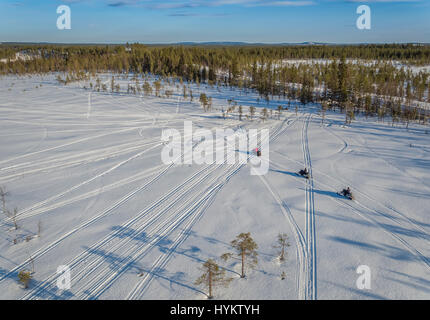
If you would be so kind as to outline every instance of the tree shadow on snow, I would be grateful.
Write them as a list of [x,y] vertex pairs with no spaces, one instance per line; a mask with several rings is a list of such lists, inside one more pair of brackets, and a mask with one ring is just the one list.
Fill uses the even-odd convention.
[[[384,269],[389,272],[393,274],[393,277],[384,277],[385,279],[396,282],[403,285],[407,286],[415,290],[417,290],[430,294],[430,280],[420,277],[411,275],[396,271]],[[396,276],[399,278],[394,278],[394,276]]]
[[326,238],[333,241],[338,242],[345,245],[351,246],[358,247],[368,252],[372,251],[378,254],[381,254],[390,259],[398,261],[404,261],[422,263],[422,258],[405,249],[402,249],[398,247],[386,244],[371,244],[364,242],[356,240],[349,239],[337,236],[327,236]]

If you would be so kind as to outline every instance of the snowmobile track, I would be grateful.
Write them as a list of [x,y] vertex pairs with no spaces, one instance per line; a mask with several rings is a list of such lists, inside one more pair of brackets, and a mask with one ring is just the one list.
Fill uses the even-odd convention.
[[309,149],[308,132],[309,123],[312,118],[310,113],[303,122],[302,137],[302,144],[305,166],[309,171],[309,179],[306,179],[306,227],[305,234],[307,242],[307,260],[306,264],[307,272],[306,271],[307,279],[307,285],[305,293],[305,299],[317,300],[317,287],[316,278],[317,274],[316,263],[316,241],[315,218],[314,193],[313,188],[314,183],[313,180],[312,163]]

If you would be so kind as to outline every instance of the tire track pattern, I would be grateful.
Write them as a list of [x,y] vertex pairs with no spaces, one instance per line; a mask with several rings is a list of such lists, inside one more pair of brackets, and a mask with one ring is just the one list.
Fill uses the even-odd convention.
[[304,163],[309,172],[309,179],[306,179],[306,205],[305,203],[306,214],[305,235],[307,243],[306,280],[307,281],[304,299],[308,300],[317,300],[317,286],[316,279],[317,275],[316,262],[316,241],[315,218],[314,191],[314,187],[311,158],[309,149],[308,132],[309,123],[313,115],[309,114],[303,123],[302,138],[302,144],[304,159]]
[[[178,229],[185,220],[194,221],[205,209],[212,198],[226,182],[228,178],[235,174],[243,165],[234,167],[228,166],[212,179],[207,181],[214,172],[224,166],[213,164],[208,166],[204,166],[188,179],[179,185],[104,238],[83,252],[69,263],[73,277],[74,298],[85,299],[97,298],[113,284],[113,282],[135,265],[136,260],[142,257],[152,249],[163,239]],[[55,280],[58,275],[54,274],[47,279],[43,281],[24,297],[24,299],[39,298],[59,298],[57,290]],[[144,233],[147,241],[135,241]],[[115,259],[115,268],[105,261]],[[174,243],[178,244],[183,237],[178,238]],[[106,259],[108,254],[111,259]]]
[[[127,299],[138,299],[142,297],[149,286],[157,271],[165,267],[175,251],[177,247],[185,241],[192,227],[200,218],[204,210],[203,208],[201,212],[196,214],[193,219],[192,218],[184,229],[173,242],[166,252],[161,255],[155,262],[151,268],[146,274],[144,278],[136,285],[128,295]],[[232,167],[231,170],[221,174],[220,177],[222,178],[221,182],[214,185],[209,192],[209,195],[212,191],[214,193],[212,198],[208,200],[209,204],[213,201],[217,192],[225,185],[230,178],[240,171],[244,164]],[[291,121],[288,117],[274,131],[270,138],[270,142],[274,141],[288,129],[295,121]],[[248,155],[248,162],[252,155]],[[258,148],[262,147],[259,143]]]

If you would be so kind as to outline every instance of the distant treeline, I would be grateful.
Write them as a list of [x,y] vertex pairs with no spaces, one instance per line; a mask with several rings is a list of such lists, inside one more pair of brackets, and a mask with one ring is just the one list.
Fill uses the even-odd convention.
[[319,45],[293,46],[263,46],[259,47],[247,46],[208,47],[204,46],[148,46],[137,44],[128,46],[110,45],[8,45],[2,44],[0,48],[0,59],[15,58],[15,52],[24,52],[31,56],[41,58],[34,61],[28,61],[24,63],[17,61],[7,65],[1,65],[0,72],[5,73],[65,71],[74,71],[83,70],[91,72],[105,71],[124,72],[143,72],[188,76],[190,66],[205,66],[211,69],[226,69],[235,61],[241,65],[250,64],[254,61],[271,61],[287,59],[339,59],[343,57],[350,59],[375,60],[383,61],[394,60],[406,63],[421,65],[430,63],[430,45],[406,44],[364,45],[339,46]]
[[[351,113],[363,111],[368,115],[377,115],[382,118],[389,113],[396,119],[409,110],[415,110],[408,118],[415,119],[421,116],[424,122],[428,114],[420,112],[420,103],[430,102],[430,73],[424,71],[412,72],[408,65],[430,65],[430,45],[409,44],[332,46],[326,45],[284,46],[149,46],[138,44],[124,45],[0,45],[0,57],[10,59],[0,64],[0,74],[26,74],[56,72],[62,72],[71,75],[68,79],[89,75],[94,76],[100,72],[110,72],[118,74],[155,75],[164,78],[178,78],[182,81],[237,87],[247,90],[256,90],[264,100],[273,99],[277,96],[297,100],[304,104],[315,102],[323,103],[328,108],[334,108]],[[325,61],[291,63],[285,60],[316,59]],[[404,64],[404,68],[392,62]],[[16,59],[16,52],[21,55]]]

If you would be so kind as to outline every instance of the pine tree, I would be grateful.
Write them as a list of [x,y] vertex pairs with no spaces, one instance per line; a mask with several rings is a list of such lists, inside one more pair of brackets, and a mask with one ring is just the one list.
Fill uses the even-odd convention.
[[263,108],[261,112],[261,118],[263,121],[263,122],[267,119],[268,115],[268,112],[266,108]]
[[200,96],[199,101],[202,106],[204,110],[205,112],[208,104],[208,99],[205,93],[201,93]]
[[322,102],[321,107],[321,112],[322,124],[324,124],[325,116],[326,116],[326,112],[328,108],[328,106],[327,102],[323,101],[325,102]]
[[18,230],[18,226],[17,221],[18,209],[16,208],[14,208],[13,212],[8,211],[8,216],[11,217],[12,221],[14,225],[15,230]]
[[150,84],[146,81],[145,81],[143,85],[143,89],[145,97],[146,96],[150,96],[148,95],[152,94],[152,88]]
[[283,233],[279,233],[277,239],[277,243],[273,247],[280,250],[279,255],[279,259],[281,262],[285,261],[286,249],[286,248],[291,245],[288,242],[288,238],[287,234]]
[[208,298],[211,299],[213,298],[213,289],[217,286],[221,285],[227,287],[233,278],[227,278],[225,274],[225,270],[220,268],[216,262],[212,259],[208,259],[203,265],[201,269],[204,273],[195,281],[195,285],[202,285],[208,289]]
[[345,114],[345,124],[351,124],[353,119],[355,119],[355,115],[353,105],[352,107],[352,102],[348,101],[346,103],[345,109],[346,107]]
[[26,289],[27,289],[32,278],[31,272],[30,271],[22,270],[18,273],[18,279],[21,284],[23,284],[25,290]]
[[340,104],[342,109],[344,108],[344,104],[347,100],[348,94],[347,90],[348,68],[346,62],[345,56],[343,56],[340,61],[338,65],[338,71],[337,75],[338,83],[337,92],[336,96],[337,100]]
[[97,76],[96,83],[95,87],[98,92],[100,91],[101,85],[101,81]]
[[366,118],[367,120],[367,117],[371,114],[372,100],[370,95],[366,95],[364,105]]
[[183,96],[184,100],[186,100],[188,96],[187,95],[187,89],[185,85],[183,87]]
[[161,86],[161,82],[159,81],[155,81],[154,84],[155,89],[155,93],[156,97],[159,97],[160,95]]
[[213,102],[212,97],[209,97],[208,100],[208,105],[207,106],[208,110],[211,110],[212,108]]
[[300,102],[304,105],[308,104],[308,103],[312,102],[313,98],[313,88],[312,81],[308,76],[304,76],[302,82],[302,86],[300,92]]
[[427,102],[429,102],[430,104],[430,83],[428,84],[427,97]]
[[251,120],[252,120],[255,114],[256,109],[255,108],[254,106],[251,106],[249,109],[250,116]]
[[280,120],[281,115],[283,108],[281,105],[278,105],[278,109],[277,107],[278,113],[278,120]]
[[0,198],[2,205],[2,211],[6,216],[8,212],[6,206],[6,198],[9,194],[9,192],[7,192],[5,187],[4,186],[0,186]]
[[[253,268],[258,262],[257,256],[258,256],[257,250],[258,246],[254,241],[251,236],[249,232],[247,233],[242,233],[237,236],[235,240],[231,241],[231,247],[235,250],[236,256],[238,256],[241,261],[241,278],[245,278],[245,266],[247,265]],[[225,261],[233,257],[235,255],[232,253],[225,253],[220,257]]]
[[113,94],[115,87],[115,83],[114,76],[112,76],[111,81],[111,91]]
[[281,280],[285,280],[286,276],[286,275],[285,271],[282,271],[281,276]]

